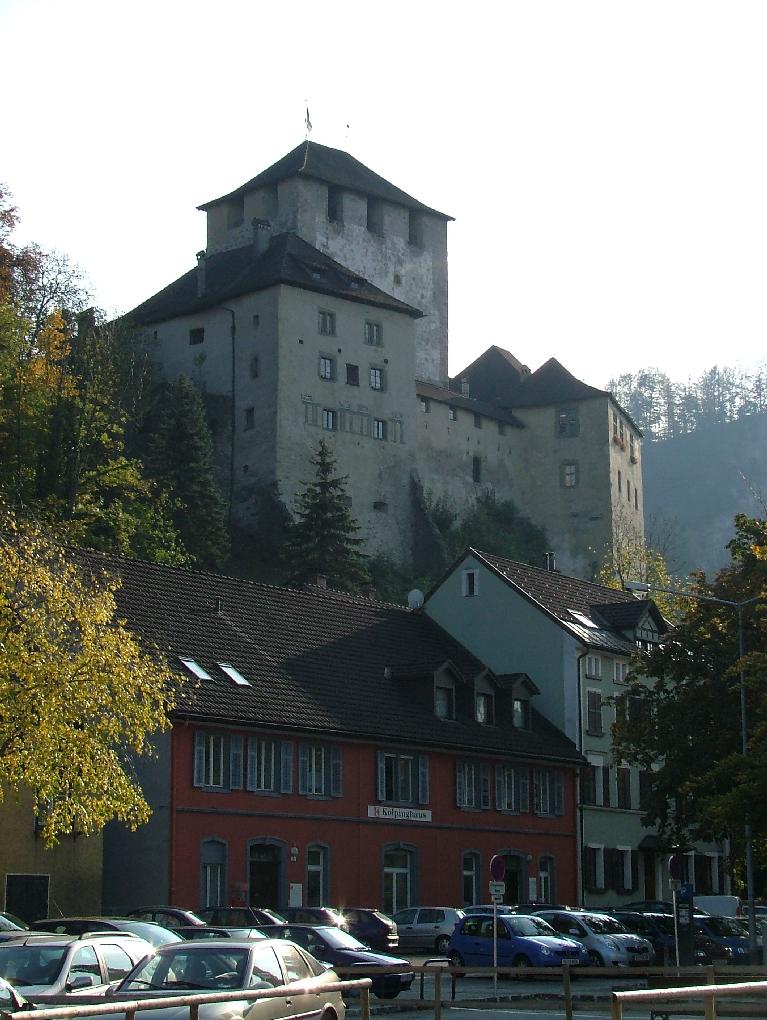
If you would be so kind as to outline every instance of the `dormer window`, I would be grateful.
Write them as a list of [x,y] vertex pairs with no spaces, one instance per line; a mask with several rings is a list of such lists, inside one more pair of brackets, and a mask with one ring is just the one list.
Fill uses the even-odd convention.
[[476,721],[484,725],[494,725],[494,699],[492,694],[487,692],[478,692],[475,696],[475,715]]
[[453,720],[455,717],[455,706],[454,689],[452,685],[448,685],[443,682],[436,684],[435,689],[434,703],[435,705],[435,714],[439,719],[446,720]]
[[530,704],[528,700],[524,698],[514,698],[512,704],[512,720],[514,728],[521,729],[530,729]]

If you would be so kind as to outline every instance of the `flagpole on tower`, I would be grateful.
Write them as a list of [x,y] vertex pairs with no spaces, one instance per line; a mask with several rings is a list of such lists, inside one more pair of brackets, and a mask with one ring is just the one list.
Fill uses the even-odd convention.
[[309,110],[308,99],[305,103],[305,140],[308,140],[309,135],[312,130],[312,123],[311,123]]

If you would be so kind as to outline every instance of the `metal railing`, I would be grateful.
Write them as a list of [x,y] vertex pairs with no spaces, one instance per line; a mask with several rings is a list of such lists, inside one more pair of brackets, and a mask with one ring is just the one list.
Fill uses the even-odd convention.
[[[665,1003],[688,999],[703,999],[705,1020],[716,1020],[716,1010],[717,1000],[723,998],[733,998],[737,996],[764,995],[767,991],[767,981],[754,981],[720,984],[694,985],[670,989],[653,989],[613,992],[611,996],[611,1008],[612,1020],[622,1020],[624,1003]],[[660,1013],[667,1015],[675,1011],[672,1009],[651,1011],[651,1015]]]
[[[298,984],[258,990],[245,989],[223,992],[165,996],[148,999],[118,1000],[107,996],[96,1004],[92,1000],[86,1005],[57,1005],[47,1002],[43,1004],[45,1020],[69,1020],[115,1014],[125,1015],[126,1020],[134,1020],[137,1011],[183,1006],[189,1006],[189,1020],[198,1020],[200,1005],[216,1002],[246,1001],[253,1002],[262,999],[277,998],[313,994],[321,1001],[325,993],[335,991],[346,992],[359,989],[361,998],[361,1011],[363,1020],[369,1020],[369,993],[371,982],[369,978],[335,981],[317,986]],[[19,1020],[19,1012],[10,1013],[0,1010],[0,1020]],[[316,1015],[316,1009],[308,1013],[291,1014],[291,1020],[300,1020],[304,1017]]]

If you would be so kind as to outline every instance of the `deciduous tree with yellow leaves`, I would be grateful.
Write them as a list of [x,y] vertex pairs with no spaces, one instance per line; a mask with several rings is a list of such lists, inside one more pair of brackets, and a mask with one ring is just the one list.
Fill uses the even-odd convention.
[[94,560],[69,554],[33,523],[19,520],[8,507],[0,507],[0,799],[28,789],[33,793],[43,840],[50,846],[65,832],[95,833],[114,818],[134,828],[148,819],[150,810],[131,768],[134,756],[152,753],[151,735],[167,728],[174,701],[174,680],[161,656],[144,649],[116,616],[117,580],[93,567]]

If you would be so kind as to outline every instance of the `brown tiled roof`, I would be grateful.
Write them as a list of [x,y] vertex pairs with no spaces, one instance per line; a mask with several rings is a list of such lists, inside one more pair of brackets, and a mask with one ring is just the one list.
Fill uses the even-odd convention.
[[276,184],[296,176],[313,178],[344,189],[370,195],[377,198],[449,220],[454,218],[427,206],[392,184],[346,152],[307,140],[249,181],[227,194],[198,206],[202,211],[256,189]]
[[[119,613],[143,641],[159,648],[181,675],[185,673],[177,657],[188,656],[205,669],[212,679],[183,684],[175,717],[318,734],[328,738],[346,736],[418,745],[580,762],[576,748],[561,732],[534,711],[532,731],[515,730],[510,724],[487,727],[475,722],[471,711],[448,723],[435,718],[433,707],[433,670],[448,662],[468,681],[484,671],[485,666],[423,613],[323,589],[288,589],[226,577],[81,551],[79,559],[88,570],[113,572],[123,583],[117,594]],[[218,663],[231,663],[251,684],[238,686],[223,673]]]
[[420,311],[377,288],[358,274],[346,268],[293,233],[284,233],[273,237],[269,246],[263,254],[257,256],[252,245],[212,255],[205,260],[206,289],[202,297],[197,294],[197,269],[191,270],[126,315],[131,321],[144,325],[198,312],[227,300],[283,284],[323,294],[330,294],[352,301],[397,311],[415,318],[423,316]]
[[636,650],[634,640],[621,632],[632,629],[646,612],[650,612],[661,634],[668,632],[668,627],[653,601],[637,599],[632,593],[589,582],[567,575],[496,556],[470,548],[469,552],[483,562],[499,576],[561,624],[585,644],[622,654],[630,654]]

